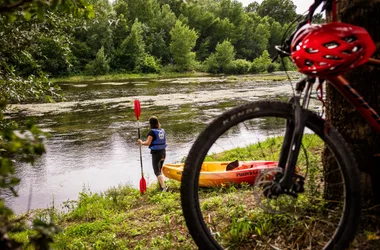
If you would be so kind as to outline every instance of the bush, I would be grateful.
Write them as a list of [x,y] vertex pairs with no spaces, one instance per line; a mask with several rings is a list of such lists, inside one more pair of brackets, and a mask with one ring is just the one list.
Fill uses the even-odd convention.
[[213,54],[212,54],[205,60],[204,64],[206,71],[210,73],[218,73],[220,72],[220,68],[215,55]]
[[251,63],[249,61],[242,59],[238,59],[234,61],[227,67],[227,73],[232,74],[245,74],[249,73],[251,67]]
[[147,54],[144,57],[141,61],[138,66],[137,71],[144,73],[156,73],[160,72],[161,68],[161,66],[159,62],[152,56]]
[[92,75],[103,75],[108,73],[110,69],[109,63],[110,59],[108,59],[104,52],[104,47],[102,46],[99,50],[96,55],[96,58],[88,63],[85,68],[86,73]]
[[290,58],[287,57],[283,58],[284,62],[284,64],[280,63],[278,70],[285,71],[285,70],[288,71],[297,71],[297,67],[291,62]]
[[271,63],[271,59],[268,52],[265,50],[264,50],[261,56],[253,60],[251,70],[252,73],[262,73],[266,72],[268,68]]
[[235,67],[233,64],[233,62],[235,55],[234,47],[231,43],[230,41],[226,40],[221,43],[222,44],[217,44],[215,53],[212,54],[206,59],[204,63],[206,67],[207,72],[214,73],[219,73],[223,72],[228,73],[228,71],[233,71]]

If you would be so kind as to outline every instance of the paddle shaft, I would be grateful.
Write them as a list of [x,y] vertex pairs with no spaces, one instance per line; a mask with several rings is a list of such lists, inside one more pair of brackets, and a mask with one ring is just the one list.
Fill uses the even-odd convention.
[[[141,171],[143,177],[144,174],[143,170],[142,155],[142,146],[143,145],[139,144],[140,157]],[[140,124],[138,119],[138,139],[142,138],[141,137],[140,132]]]

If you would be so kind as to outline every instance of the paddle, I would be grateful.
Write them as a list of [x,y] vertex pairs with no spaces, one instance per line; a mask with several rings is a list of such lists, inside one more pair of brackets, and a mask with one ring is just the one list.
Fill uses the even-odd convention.
[[[142,177],[141,177],[139,185],[140,185],[140,193],[143,194],[146,190],[146,182],[144,176],[143,169],[142,156],[141,145],[139,144],[140,157],[141,169],[141,173]],[[139,100],[136,99],[134,102],[134,112],[138,122],[138,139],[140,139],[140,130],[139,119],[141,111],[141,108]]]

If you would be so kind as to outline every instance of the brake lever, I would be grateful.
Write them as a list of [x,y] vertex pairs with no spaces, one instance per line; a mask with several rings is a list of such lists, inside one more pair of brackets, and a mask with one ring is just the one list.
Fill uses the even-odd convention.
[[287,50],[283,48],[283,46],[276,45],[275,48],[277,52],[276,56],[272,59],[272,64],[279,56],[283,58],[284,57],[290,56],[290,54]]

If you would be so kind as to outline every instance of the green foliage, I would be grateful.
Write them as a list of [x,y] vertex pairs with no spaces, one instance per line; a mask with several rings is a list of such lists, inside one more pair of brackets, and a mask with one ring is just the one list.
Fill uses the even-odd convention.
[[132,26],[131,31],[129,35],[122,43],[117,53],[116,57],[117,63],[117,67],[123,69],[127,70],[132,71],[136,69],[140,63],[145,54],[145,46],[143,34],[144,33],[142,23],[136,19]]
[[279,66],[279,70],[286,71],[284,70],[288,71],[292,71],[293,69],[293,71],[297,70],[296,66],[293,64],[290,58],[287,57],[282,59]]
[[277,45],[281,45],[282,38],[284,34],[283,34],[285,30],[287,27],[287,25],[281,26],[281,24],[280,23],[273,20],[270,20],[271,24],[270,25],[270,34],[268,46],[268,51],[272,58],[273,57],[276,55],[277,51],[275,50],[275,46]]
[[[284,29],[288,26],[289,18],[282,18],[280,22],[276,16],[280,15],[285,16],[286,11],[277,15],[273,13],[271,17],[259,15],[270,1],[265,1],[261,4],[251,5],[252,9],[244,9],[239,2],[230,0],[218,1],[190,1],[185,4],[178,0],[150,0],[141,2],[137,0],[122,0],[112,3],[104,0],[90,1],[94,5],[84,7],[91,9],[93,15],[87,15],[91,19],[85,19],[77,15],[71,16],[67,14],[68,9],[59,9],[74,2],[66,2],[43,13],[43,22],[33,13],[26,11],[23,19],[18,13],[12,25],[8,23],[6,17],[0,17],[2,35],[0,42],[4,45],[0,49],[0,71],[6,67],[1,58],[8,58],[6,64],[7,70],[15,69],[18,75],[27,76],[31,74],[38,76],[44,72],[50,76],[67,76],[92,72],[91,67],[99,50],[103,47],[105,53],[110,60],[110,72],[118,73],[129,72],[159,72],[152,59],[159,65],[165,66],[175,63],[176,67],[170,67],[178,72],[195,69],[200,70],[204,68],[210,72],[237,73],[245,72],[240,62],[230,64],[222,69],[211,66],[218,64],[211,55],[216,51],[216,46],[227,39],[233,45],[237,58],[250,61],[260,56],[266,49],[272,57],[275,52],[273,48],[279,43]],[[198,61],[204,61],[202,65],[195,61],[194,52]],[[285,0],[279,4],[286,6]],[[210,65],[208,69],[204,65]]]
[[144,196],[140,194],[139,190],[130,186],[120,186],[107,190],[105,193],[95,194],[85,189],[81,193],[78,201],[73,202],[67,205],[68,212],[59,217],[58,225],[63,225],[63,231],[54,237],[53,249],[153,249],[157,248],[162,249],[196,249],[196,246],[189,236],[185,226],[180,203],[179,182],[169,180],[167,183],[171,191],[165,193],[159,192],[156,182],[149,186]]
[[[116,25],[112,26],[112,39],[114,43],[114,48],[118,48],[122,43],[127,36],[129,29],[129,27],[127,23],[127,19],[125,18],[123,14],[120,14],[115,22],[115,24]],[[119,2],[122,3],[124,2]]]
[[[45,152],[45,148],[43,144],[43,134],[38,127],[37,128],[31,120],[27,123],[25,128],[21,128],[16,124],[5,120],[3,114],[5,110],[5,101],[2,99],[0,109],[0,186],[3,194],[5,189],[10,190],[14,196],[18,196],[15,188],[21,180],[15,176],[15,162],[22,162],[33,163],[35,159]],[[27,225],[24,217],[15,219],[11,210],[5,206],[3,200],[0,198],[0,247],[3,249],[16,248],[22,245],[22,241],[10,238],[8,234],[13,231],[22,231],[28,238],[27,244],[43,249],[47,249],[48,244],[52,241],[52,236],[60,230],[52,221],[46,221],[39,219],[34,219],[31,230]]]
[[238,59],[231,62],[226,70],[226,73],[233,74],[246,74],[250,72],[251,65],[252,63],[246,60],[242,59]]
[[225,0],[221,0],[220,3],[219,13],[218,13],[221,18],[227,18],[235,25],[239,25],[237,24],[241,23],[241,19],[243,15],[243,10],[242,5],[243,4],[238,1]]
[[50,37],[42,37],[40,38],[38,50],[33,53],[35,53],[35,57],[38,62],[41,66],[41,71],[46,72],[50,72],[53,76],[65,75],[68,73],[71,66],[70,60],[71,52],[68,46],[62,46],[62,44],[68,44],[68,40],[67,37],[58,35],[54,38]]
[[271,63],[271,59],[269,55],[268,51],[264,50],[261,56],[255,59],[254,60],[252,63],[251,72],[254,73],[262,73],[267,72],[268,68]]
[[6,100],[6,102],[11,103],[39,102],[53,102],[56,100],[61,100],[62,98],[59,86],[51,83],[46,76],[37,77],[33,75],[28,76],[30,77],[25,78],[18,76],[16,76],[14,71],[6,73],[6,79],[0,82],[0,94],[3,101]]
[[246,12],[257,12],[260,5],[258,2],[253,2],[249,4],[248,5],[245,9]]
[[176,64],[181,70],[188,70],[192,69],[195,64],[195,54],[192,50],[196,43],[198,36],[195,30],[191,29],[186,25],[184,25],[181,21],[177,20],[175,25],[170,32],[171,37],[170,48],[171,53]]
[[42,1],[33,0],[29,1],[20,1],[16,2],[0,1],[0,15],[5,15],[8,22],[15,21],[20,15],[15,14],[19,11],[23,10],[23,17],[28,21],[33,17],[38,17],[41,21],[45,16],[46,12],[54,10],[58,10],[64,12],[69,13],[75,16],[93,17],[94,13],[93,10],[92,5],[89,5],[87,1],[77,0],[71,0],[61,1],[57,0],[51,1]]
[[128,11],[128,19],[130,20],[131,24],[137,22],[134,20],[138,19],[141,23],[148,24],[151,22],[155,14],[155,12],[159,7],[159,6],[155,0],[146,0],[142,1],[138,0],[124,0],[123,3],[124,1],[127,5]]
[[[49,82],[44,70],[57,75],[68,70],[70,53],[63,27],[68,27],[65,15],[90,17],[92,13],[92,6],[85,1],[78,1],[74,0],[49,2],[32,0],[15,2],[1,1],[0,6],[0,41],[2,45],[0,49],[0,183],[1,194],[5,192],[18,196],[15,188],[20,181],[15,172],[15,165],[24,162],[33,164],[35,160],[45,152],[45,148],[43,144],[43,137],[47,136],[35,126],[33,121],[27,121],[25,125],[21,126],[4,118],[7,102],[26,102],[53,101],[60,98],[54,85]],[[0,198],[0,249],[9,249],[31,248],[36,249],[48,249],[53,237],[59,230],[52,219],[34,218],[32,223],[27,223],[26,216],[15,218],[12,211],[4,205],[3,198]],[[23,237],[10,237],[15,232],[19,232]],[[56,10],[59,15],[52,12]]]
[[239,26],[239,33],[241,34],[236,44],[236,49],[238,57],[242,58],[246,58],[248,60],[252,60],[257,57],[260,56],[263,50],[267,49],[268,45],[268,40],[270,36],[270,27],[269,22],[267,17],[261,17],[255,13],[251,13],[244,16],[242,22]]
[[160,64],[153,56],[146,54],[141,61],[138,66],[138,71],[144,73],[159,73],[161,69],[161,65]]
[[235,26],[233,23],[232,24],[228,18],[220,19],[221,18],[216,18],[213,23],[213,25],[211,29],[212,31],[212,35],[211,46],[213,47],[217,45],[219,43],[221,43],[226,40],[235,40],[234,34],[235,32]]
[[288,22],[292,22],[296,17],[297,16],[296,11],[296,7],[292,1],[290,0],[264,0],[259,7],[257,11],[259,15],[263,16],[261,17],[267,16],[271,17],[278,22],[282,24],[284,24]]
[[218,73],[222,72],[227,71],[233,66],[231,65],[234,59],[235,55],[234,47],[233,46],[229,40],[224,40],[221,44],[217,44],[215,53],[211,54],[209,58],[206,59],[205,64],[208,72],[214,73]]
[[155,15],[151,23],[151,27],[149,27],[149,31],[146,35],[146,49],[148,53],[156,58],[159,58],[161,62],[165,63],[169,63],[171,59],[170,51],[170,47],[168,45],[170,42],[170,31],[174,26],[176,22],[176,17],[168,4],[164,4],[161,8],[157,10]]
[[110,69],[109,63],[110,59],[108,58],[107,57],[104,52],[104,47],[100,47],[102,48],[97,52],[96,57],[95,59],[86,65],[86,72],[91,75],[104,75],[108,73]]
[[216,48],[215,57],[219,64],[220,69],[224,69],[234,60],[235,54],[234,48],[230,41],[226,40],[216,46]]
[[54,13],[46,13],[44,21],[34,18],[29,21],[21,19],[11,23],[7,23],[5,19],[0,16],[0,30],[2,34],[0,41],[4,45],[0,47],[0,77],[10,71],[16,71],[18,76],[28,76],[31,74],[38,76],[42,74],[47,69],[51,75],[59,75],[67,72],[70,65],[70,57],[69,42],[65,29],[69,26],[65,18]]

